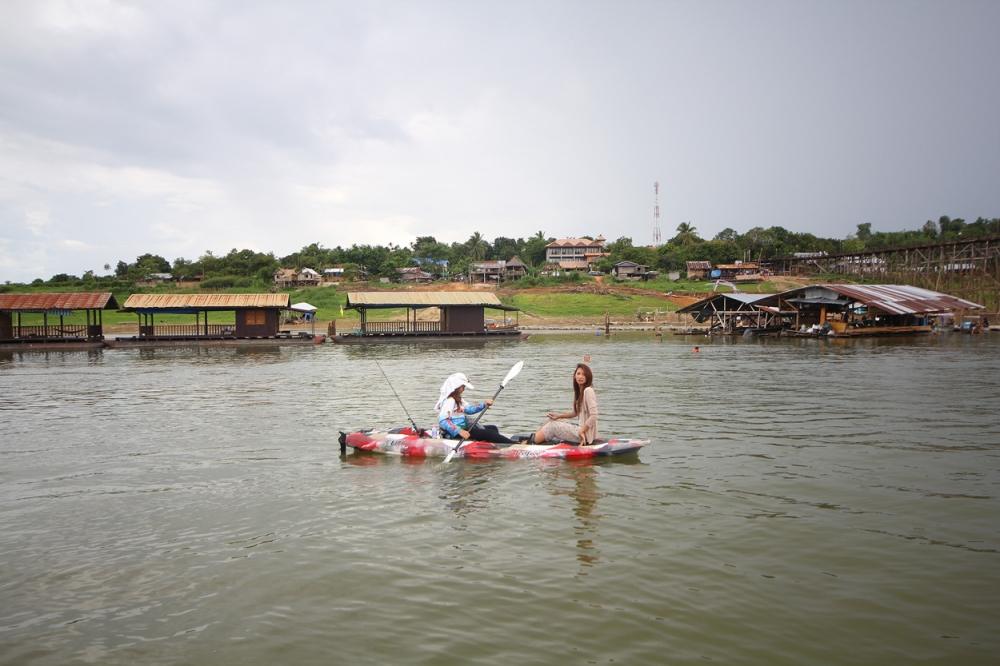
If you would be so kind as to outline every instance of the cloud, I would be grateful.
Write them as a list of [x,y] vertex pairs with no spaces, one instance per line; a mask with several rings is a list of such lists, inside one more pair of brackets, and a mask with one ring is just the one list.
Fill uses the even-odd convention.
[[[914,228],[941,214],[999,216],[1000,131],[993,116],[1000,89],[992,64],[1000,60],[1000,48],[991,31],[1000,20],[996,3],[928,3],[712,5],[655,2],[605,3],[300,2],[290,6],[258,1],[141,3],[28,0],[6,2],[0,32],[0,236],[9,248],[0,279],[26,279],[62,272],[77,274],[151,251],[171,259],[244,247],[286,255],[306,245],[405,244],[427,234],[449,243],[470,237],[595,234],[647,243],[652,240],[652,182],[659,180],[662,235],[688,220],[707,238],[722,229],[774,225],[841,238],[865,220],[882,230]],[[63,239],[78,239],[88,247],[65,248]]]

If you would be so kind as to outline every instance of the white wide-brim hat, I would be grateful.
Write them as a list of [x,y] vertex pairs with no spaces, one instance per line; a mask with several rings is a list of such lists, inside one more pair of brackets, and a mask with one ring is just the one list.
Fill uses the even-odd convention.
[[435,408],[439,410],[446,399],[460,386],[464,386],[469,389],[474,389],[474,387],[468,380],[467,376],[463,373],[452,373],[444,382],[441,387],[439,395],[439,399],[436,404]]

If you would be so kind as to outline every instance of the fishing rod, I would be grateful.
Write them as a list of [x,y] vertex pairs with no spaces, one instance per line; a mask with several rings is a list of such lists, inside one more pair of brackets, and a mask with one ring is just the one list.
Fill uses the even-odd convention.
[[423,432],[416,424],[410,415],[405,405],[396,392],[389,379],[377,359],[373,360],[385,379],[390,388],[390,389],[399,402],[410,423],[416,435],[421,436]]

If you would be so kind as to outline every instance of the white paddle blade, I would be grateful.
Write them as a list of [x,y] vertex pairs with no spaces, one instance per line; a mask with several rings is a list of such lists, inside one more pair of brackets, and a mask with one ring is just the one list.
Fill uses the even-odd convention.
[[457,452],[462,443],[463,442],[459,441],[452,450],[448,453],[443,462],[446,464],[450,462]]
[[518,361],[509,371],[501,383],[501,386],[505,387],[508,382],[518,375],[521,371],[524,365],[524,361]]

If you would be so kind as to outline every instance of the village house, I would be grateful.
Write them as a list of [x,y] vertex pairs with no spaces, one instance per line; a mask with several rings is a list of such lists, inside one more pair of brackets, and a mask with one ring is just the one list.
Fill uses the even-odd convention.
[[405,267],[396,269],[400,282],[411,284],[424,283],[428,283],[433,281],[433,275],[417,267]]
[[716,276],[716,271],[712,271],[712,277],[718,277],[722,279],[729,280],[736,282],[745,282],[762,281],[764,278],[759,265],[757,262],[744,262],[738,261],[732,264],[720,264],[715,267],[720,274]]
[[495,260],[474,262],[470,265],[469,278],[470,282],[483,283],[497,283],[523,277],[527,274],[527,266],[516,255],[509,260]]
[[687,261],[686,264],[688,279],[695,280],[707,279],[712,269],[711,262],[707,261]]
[[281,268],[276,271],[274,275],[274,282],[277,287],[282,288],[309,286],[319,286],[321,279],[320,273],[310,268],[302,268],[300,271],[292,268]]
[[648,272],[648,266],[639,264],[631,261],[625,260],[614,264],[611,272],[614,277],[618,279],[625,279],[634,280],[645,279]]
[[585,271],[591,270],[597,261],[609,254],[605,251],[606,241],[604,237],[599,235],[596,239],[578,238],[567,238],[559,239],[546,245],[546,262],[558,264],[562,270]]

